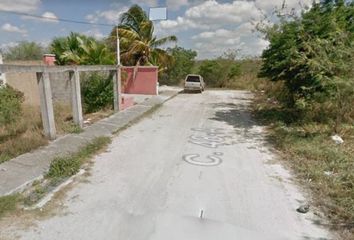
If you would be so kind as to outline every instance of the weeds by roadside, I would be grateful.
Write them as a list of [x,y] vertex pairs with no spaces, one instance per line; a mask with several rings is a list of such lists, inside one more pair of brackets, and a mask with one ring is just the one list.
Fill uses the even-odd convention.
[[84,147],[78,152],[69,157],[57,158],[51,163],[50,168],[44,179],[41,181],[36,181],[33,183],[31,188],[22,194],[15,194],[7,196],[0,197],[0,218],[11,211],[15,211],[20,206],[30,206],[34,204],[44,197],[48,192],[56,187],[68,178],[76,174],[91,157],[98,153],[112,141],[109,137],[97,137],[90,143]]
[[17,206],[19,201],[21,198],[19,194],[13,194],[15,195],[3,196],[5,197],[0,197],[0,218],[10,211],[14,211],[15,210]]
[[79,152],[68,157],[58,158],[51,163],[50,168],[46,176],[48,178],[54,179],[63,178],[69,177],[77,173],[86,160],[90,158],[91,156],[110,143],[110,137],[97,137],[93,142],[82,148]]
[[47,144],[48,141],[45,138],[42,133],[42,125],[40,116],[38,108],[28,106],[24,106],[22,112],[21,116],[18,120],[0,128],[0,163],[4,162],[24,153],[28,152],[34,149]]
[[333,229],[338,231],[342,235],[343,239],[351,239],[354,235],[354,126],[349,124],[341,124],[339,132],[337,132],[344,140],[343,144],[338,145],[331,140],[331,136],[335,133],[332,125],[324,123],[295,121],[297,113],[283,107],[274,100],[269,98],[264,94],[258,96],[254,105],[255,114],[264,123],[269,126],[269,139],[282,154],[282,159],[294,169],[301,183],[305,186],[311,188],[314,204],[320,208],[330,222],[328,225]]
[[[5,126],[0,126],[0,163],[7,161],[20,155],[31,151],[39,147],[47,145],[48,141],[43,134],[42,124],[39,107],[24,105],[22,108],[22,112],[18,119]],[[55,104],[54,109],[56,128],[59,135],[71,133],[77,134],[83,131],[80,127],[72,122],[72,115],[70,106],[59,104]],[[92,123],[108,116],[114,112],[110,110],[103,111],[103,110],[97,113],[93,113],[89,115]]]

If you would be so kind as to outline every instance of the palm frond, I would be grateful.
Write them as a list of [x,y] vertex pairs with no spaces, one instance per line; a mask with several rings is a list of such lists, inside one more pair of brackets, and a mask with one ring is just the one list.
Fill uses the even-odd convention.
[[120,38],[125,38],[131,40],[139,39],[139,35],[133,30],[129,29],[119,29],[118,32]]
[[123,25],[128,26],[138,32],[140,31],[140,23],[144,21],[148,20],[148,18],[146,14],[142,8],[139,5],[135,4],[126,12],[122,14],[120,21],[121,24],[119,25]]
[[145,21],[140,24],[140,36],[143,38],[147,39],[151,39],[153,37],[154,27],[153,22],[149,20],[150,21]]
[[159,39],[155,40],[151,45],[154,47],[158,47],[167,43],[173,42],[177,42],[177,37],[173,35],[170,36],[169,36]]

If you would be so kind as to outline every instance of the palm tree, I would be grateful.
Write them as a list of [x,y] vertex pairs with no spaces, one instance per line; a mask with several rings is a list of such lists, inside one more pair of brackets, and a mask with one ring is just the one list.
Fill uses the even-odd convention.
[[51,48],[52,52],[56,55],[57,64],[62,65],[70,64],[85,65],[103,64],[110,65],[114,64],[114,55],[105,45],[105,44],[91,37],[87,37],[87,36],[76,33],[71,33],[68,37],[62,38],[57,38],[52,41]]
[[79,54],[75,51],[69,50],[62,53],[61,59],[62,59],[75,64],[86,65],[114,65],[114,54],[108,50],[108,48],[103,44],[95,40],[91,39],[81,39],[80,37],[76,37],[79,44],[78,48]]
[[[166,68],[174,59],[164,50],[159,47],[167,43],[177,41],[177,37],[173,35],[158,39],[153,35],[154,31],[154,27],[153,22],[149,20],[147,15],[139,5],[133,5],[129,10],[122,15],[118,28],[118,32],[120,40],[121,54],[121,58],[124,65],[153,65],[157,64],[160,68]],[[116,40],[116,28],[114,28],[111,33],[111,39]]]
[[65,37],[58,37],[54,39],[53,40],[50,46],[50,51],[56,55],[56,63],[59,65],[65,65],[71,63],[69,60],[62,57],[63,53],[69,51],[74,52],[78,55],[82,55],[81,54],[79,47],[80,43],[78,42],[78,38],[84,39],[82,38],[86,37],[80,34],[71,32],[69,36]]

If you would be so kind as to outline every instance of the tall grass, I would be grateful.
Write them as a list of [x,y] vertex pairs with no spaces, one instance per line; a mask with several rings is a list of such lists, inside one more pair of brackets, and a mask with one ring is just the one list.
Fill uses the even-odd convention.
[[[47,145],[48,141],[43,134],[43,130],[40,111],[39,107],[35,107],[27,105],[23,105],[21,114],[17,120],[5,126],[0,127],[0,163],[7,161],[22,154],[29,152],[41,146]],[[58,134],[77,133],[81,131],[72,121],[71,107],[59,104],[55,104],[54,109],[56,128]]]
[[41,146],[46,145],[48,141],[45,138],[42,133],[42,124],[40,116],[39,109],[34,107],[28,106],[23,106],[23,110],[21,115],[17,121],[0,128],[0,163],[8,160],[22,154],[30,151]]
[[[325,112],[320,111],[327,106],[317,106],[312,112],[303,112],[289,108],[285,105],[280,103],[285,102],[287,94],[280,82],[276,83],[269,82],[264,91],[266,92],[258,94],[254,104],[255,115],[265,124],[269,126],[269,139],[280,152],[286,161],[296,173],[303,185],[311,189],[313,198],[313,204],[320,208],[330,222],[329,226],[333,229],[338,231],[343,239],[353,239],[354,235],[354,127],[352,123],[348,122],[342,122],[338,125],[333,126],[333,122],[325,120],[336,111],[329,108]],[[335,144],[330,137],[336,133],[344,139],[344,143],[339,145]],[[354,110],[354,104],[348,110],[348,117]]]

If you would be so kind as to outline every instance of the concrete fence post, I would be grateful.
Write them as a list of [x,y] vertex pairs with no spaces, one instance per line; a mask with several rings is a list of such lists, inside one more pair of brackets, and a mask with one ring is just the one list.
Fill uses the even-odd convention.
[[122,99],[121,92],[121,67],[119,66],[117,66],[117,70],[116,70],[114,75],[113,76],[113,82],[114,100],[114,111],[117,112],[121,110],[122,109],[121,104],[122,104],[121,97]]
[[73,119],[74,123],[78,125],[81,129],[83,126],[83,118],[82,107],[81,98],[80,79],[80,74],[78,70],[74,70],[73,72],[70,72],[70,78],[72,94],[72,107]]
[[56,138],[56,132],[54,116],[52,97],[51,87],[50,84],[49,73],[47,72],[37,72],[37,81],[39,89],[41,113],[44,131],[46,137],[52,140]]
[[[0,86],[2,86],[6,85],[6,77],[5,73],[1,73],[0,71]],[[3,59],[1,53],[0,54],[0,64],[3,64]]]

